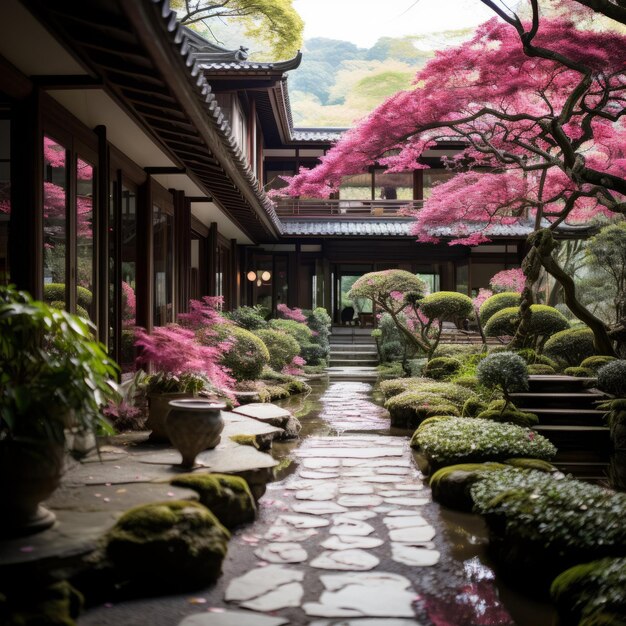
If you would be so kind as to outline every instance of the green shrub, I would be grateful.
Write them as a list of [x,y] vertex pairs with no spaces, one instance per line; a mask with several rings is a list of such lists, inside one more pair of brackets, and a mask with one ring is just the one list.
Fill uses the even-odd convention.
[[487,409],[487,404],[480,398],[476,396],[467,399],[463,405],[462,412],[462,417],[476,417],[478,414]]
[[462,361],[464,360],[464,357],[481,353],[483,349],[482,345],[478,344],[456,344],[440,343],[433,354],[433,357],[455,357]]
[[[56,302],[65,302],[65,291],[66,285],[61,283],[48,283],[44,285],[44,300],[49,303]],[[93,295],[91,291],[81,286],[76,286],[76,292],[77,304],[84,308],[82,309],[87,309],[91,306],[93,299]],[[64,305],[59,308],[64,308]]]
[[304,348],[302,356],[307,360],[307,365],[312,366],[321,364],[326,365],[328,361],[330,350],[329,338],[330,332],[331,319],[327,312],[324,308],[319,307],[311,311],[307,309],[303,311],[307,318],[307,323],[312,333],[312,344],[319,347],[314,351],[308,347],[305,349],[310,351],[310,358],[306,356]]
[[560,362],[564,363],[568,366],[575,366],[588,357],[593,356],[595,352],[594,345],[594,336],[592,331],[586,327],[563,330],[557,333],[548,339],[544,346],[544,354],[550,358]]
[[518,355],[511,352],[499,352],[491,354],[481,361],[477,369],[478,378],[480,383],[489,389],[498,388],[504,392],[506,399],[512,393],[518,391],[524,391],[528,389],[528,372],[526,362]]
[[386,380],[379,383],[379,389],[385,398],[386,399],[404,392],[410,389],[418,389],[420,384],[432,382],[430,378],[414,377],[409,378],[402,378]]
[[456,417],[460,416],[460,411],[456,405],[442,398],[436,394],[428,393],[412,392],[415,394],[410,398],[411,402],[403,403],[401,402],[403,394],[391,398],[386,405],[390,414],[392,426],[412,428],[418,426],[426,419],[435,416],[452,416]]
[[409,373],[411,377],[418,377],[422,375],[425,366],[428,362],[426,358],[419,358],[417,359],[411,359],[407,361],[407,368]]
[[458,375],[452,378],[451,382],[469,389],[475,391],[479,388],[479,382],[477,376],[466,376],[468,375],[458,376]]
[[450,357],[438,357],[428,361],[423,371],[424,375],[425,375],[436,380],[441,380],[455,374],[461,367],[461,362],[457,359]]
[[598,370],[597,377],[597,382],[599,389],[620,398],[626,397],[626,360],[617,360],[603,366]]
[[293,360],[294,357],[299,355],[300,348],[298,343],[292,336],[277,330],[267,328],[258,330],[254,334],[261,339],[266,346],[269,352],[270,358],[269,364],[275,370],[280,371]]
[[497,473],[483,474],[471,489],[476,511],[486,516],[486,521],[498,547],[497,554],[510,572],[516,572],[521,580],[531,584],[536,576],[541,587],[547,587],[556,575],[572,565],[607,556],[624,556],[626,552],[626,526],[622,523],[626,512],[626,494],[612,492],[599,486],[559,475],[511,468]]
[[[549,337],[558,332],[569,328],[569,322],[557,309],[544,305],[534,304],[530,306],[531,318],[528,333],[530,337]],[[495,336],[514,335],[518,327],[520,318],[518,306],[501,309],[492,315],[484,327],[484,331],[487,336]]]
[[[76,314],[81,317],[85,319],[90,319],[90,316],[87,310],[81,305],[77,304],[76,307]],[[62,310],[66,310],[66,306],[65,302],[61,301],[52,301],[48,303],[53,307]]]
[[616,358],[611,356],[598,355],[594,355],[583,360],[580,364],[580,366],[591,370],[595,373],[603,366],[611,362],[616,360]]
[[466,295],[456,292],[444,291],[440,291],[430,294],[419,301],[419,310],[430,319],[436,319],[444,321],[459,321],[473,316],[473,307],[472,300]]
[[236,324],[241,327],[251,331],[252,331],[267,327],[267,323],[265,319],[264,312],[262,308],[258,306],[253,307],[243,306],[225,314],[225,317],[232,320]]
[[289,319],[273,319],[269,321],[269,327],[274,330],[282,331],[293,337],[298,343],[300,347],[311,343],[312,337],[312,332],[306,324]]
[[624,626],[626,622],[626,558],[607,558],[575,566],[561,573],[551,584],[551,598],[556,605],[561,624],[578,624],[616,626]]
[[528,375],[548,375],[555,374],[556,370],[552,367],[548,365],[542,364],[532,364],[528,366]]
[[475,418],[458,418],[432,424],[427,429],[419,429],[415,432],[411,441],[411,447],[419,450],[426,459],[433,470],[448,465],[489,461],[500,461],[513,457],[524,457],[550,460],[556,453],[556,448],[545,438],[529,429],[514,425]]
[[558,365],[556,362],[542,354],[538,354],[534,349],[530,348],[524,348],[514,351],[525,360],[528,365],[546,365],[554,369],[558,369]]
[[385,380],[397,379],[403,377],[405,373],[401,362],[393,362],[389,363],[384,363],[377,366],[378,379],[382,381]]
[[563,373],[568,376],[579,377],[592,377],[594,373],[590,369],[583,367],[567,367]]
[[318,365],[323,362],[324,364],[328,355],[328,350],[321,345],[313,343],[305,344],[301,346],[300,354],[306,361],[308,365]]
[[495,400],[488,405],[485,409],[476,416],[480,419],[485,419],[500,422],[505,422],[520,425],[518,426],[529,427],[536,425],[539,421],[538,416],[532,413],[521,411],[511,404],[503,400]]
[[511,307],[519,307],[521,300],[521,294],[514,292],[503,292],[498,294],[495,294],[484,301],[479,310],[479,316],[481,323],[484,327],[491,317],[497,312],[503,309]]

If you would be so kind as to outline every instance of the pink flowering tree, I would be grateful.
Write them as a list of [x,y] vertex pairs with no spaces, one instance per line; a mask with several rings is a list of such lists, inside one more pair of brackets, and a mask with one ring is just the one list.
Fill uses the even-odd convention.
[[[532,285],[542,267],[561,283],[569,309],[593,330],[599,352],[613,353],[604,324],[577,302],[573,281],[559,267],[552,255],[555,245],[551,233],[563,224],[581,224],[597,217],[626,212],[626,129],[623,116],[626,109],[626,36],[616,31],[598,30],[588,23],[594,15],[573,0],[559,0],[560,13],[540,18],[536,1],[531,0],[531,18],[526,22],[510,11],[497,10],[498,16],[479,27],[471,41],[439,53],[416,75],[414,89],[396,93],[350,131],[321,159],[321,165],[292,177],[283,193],[296,196],[325,196],[337,190],[344,176],[361,173],[375,163],[386,166],[390,172],[428,168],[420,159],[426,149],[443,142],[460,143],[465,147],[445,163],[455,176],[437,187],[416,214],[412,231],[421,242],[435,242],[452,229],[456,234],[450,244],[475,245],[487,241],[495,228],[525,221],[537,230],[526,262],[524,298],[527,312],[532,301]],[[496,3],[482,0],[496,10]]]
[[285,304],[277,304],[277,311],[280,317],[284,319],[289,319],[301,323],[307,323],[307,317],[300,308],[290,308]]
[[522,268],[515,268],[517,269],[505,270],[496,273],[490,280],[490,285],[494,293],[509,292],[522,293],[526,280]]

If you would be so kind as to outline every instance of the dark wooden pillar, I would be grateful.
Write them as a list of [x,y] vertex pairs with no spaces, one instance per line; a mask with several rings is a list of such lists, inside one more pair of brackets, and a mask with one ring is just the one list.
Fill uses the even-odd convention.
[[[111,248],[110,236],[109,187],[110,183],[109,179],[110,169],[106,127],[101,124],[94,129],[98,139],[98,162],[96,186],[96,207],[97,213],[95,217],[97,227],[96,231],[97,235],[94,242],[95,248],[95,262],[96,288],[94,294],[96,301],[94,309],[96,313],[96,320],[99,340],[105,345],[109,345],[109,333],[110,325],[109,318],[110,276],[109,259]],[[121,284],[115,287],[121,291]],[[119,256],[115,261],[119,265]]]
[[190,293],[191,249],[191,206],[183,191],[175,190],[170,190],[173,196],[174,214],[175,265],[176,287],[176,312],[187,312]]
[[231,273],[230,288],[230,309],[233,310],[239,307],[241,301],[240,296],[242,275],[241,277],[240,256],[238,252],[237,241],[236,239],[231,239],[230,258]]
[[27,290],[37,299],[41,299],[43,295],[43,137],[40,104],[40,91],[34,88],[30,95],[19,102],[14,108],[11,121],[11,213],[9,247],[9,253],[12,282],[20,289]]
[[148,176],[146,182],[138,189],[137,206],[137,255],[136,278],[137,283],[136,290],[136,324],[150,330],[152,326],[153,280],[153,231],[151,177]]
[[208,296],[216,296],[217,284],[216,277],[218,266],[218,226],[217,222],[211,222],[207,239],[208,274]]

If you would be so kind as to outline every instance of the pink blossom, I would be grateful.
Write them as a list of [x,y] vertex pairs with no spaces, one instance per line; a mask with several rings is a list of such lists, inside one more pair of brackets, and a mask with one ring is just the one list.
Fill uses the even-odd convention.
[[523,291],[526,278],[521,268],[515,268],[517,269],[504,270],[497,273],[490,279],[490,285],[495,292],[510,291],[520,293]]
[[295,308],[291,309],[285,304],[277,304],[277,311],[282,317],[286,319],[290,319],[302,323],[306,323],[307,319],[300,308]]
[[305,359],[300,356],[295,356],[290,363],[283,368],[282,373],[295,376],[301,375],[305,372],[301,369],[306,363]]
[[473,299],[473,305],[476,310],[480,309],[480,307],[483,303],[486,300],[494,294],[490,289],[480,288],[478,294]]

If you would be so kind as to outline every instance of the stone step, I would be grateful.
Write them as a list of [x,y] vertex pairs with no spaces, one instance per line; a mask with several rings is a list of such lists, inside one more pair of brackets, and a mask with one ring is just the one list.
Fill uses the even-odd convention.
[[376,352],[347,352],[349,351],[335,352],[331,351],[330,356],[331,360],[337,359],[344,360],[374,360],[378,361],[378,357]]
[[339,351],[343,350],[372,351],[376,352],[376,347],[375,343],[348,343],[341,342],[343,343],[331,343],[331,350]]
[[540,393],[532,392],[512,393],[510,396],[513,403],[519,408],[524,408],[532,406],[550,408],[567,408],[571,407],[582,408],[595,408],[595,403],[606,398],[606,395],[597,391],[588,391],[584,392],[566,393],[560,392]]
[[563,392],[579,392],[592,387],[596,382],[596,378],[580,377],[576,377],[561,375],[531,375],[529,378],[529,391],[541,393]]
[[376,367],[335,367],[331,366],[326,370],[330,379],[337,380],[361,380],[365,379],[370,380],[374,380],[378,378],[378,372]]
[[375,342],[372,337],[360,336],[351,337],[346,335],[342,335],[338,337],[329,336],[330,345],[343,344],[347,343],[351,345],[362,345],[375,346]]
[[561,471],[566,474],[570,474],[581,480],[592,482],[606,482],[607,480],[609,465],[607,461],[588,462],[584,462],[572,460],[572,461],[555,462],[554,464]]
[[379,364],[377,359],[336,359],[331,357],[330,362],[331,367],[375,367]]
[[607,461],[612,448],[609,428],[604,426],[538,425],[533,430],[550,440],[558,448],[557,460],[562,461],[566,460],[579,461]]
[[605,412],[592,409],[552,408],[545,408],[525,407],[524,411],[536,414],[539,418],[539,424],[544,425],[557,425],[564,426],[568,425],[577,426],[605,426],[604,419]]

